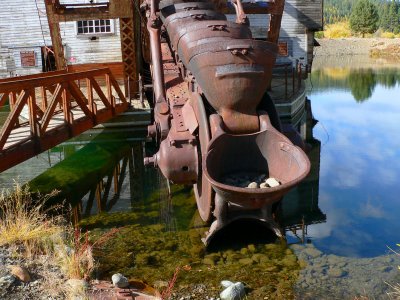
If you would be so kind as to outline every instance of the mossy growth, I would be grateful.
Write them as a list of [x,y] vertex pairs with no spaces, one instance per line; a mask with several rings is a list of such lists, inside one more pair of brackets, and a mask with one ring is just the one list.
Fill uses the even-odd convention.
[[[92,230],[91,239],[95,239],[114,226],[121,226],[120,230],[105,247],[95,252],[95,256],[99,263],[99,275],[108,280],[113,273],[119,272],[132,279],[140,279],[151,285],[161,281],[167,281],[171,279],[177,267],[182,267],[174,289],[183,288],[200,283],[204,284],[217,295],[221,289],[220,280],[242,281],[247,285],[248,289],[247,299],[262,299],[267,296],[271,299],[293,299],[292,287],[297,278],[300,267],[297,258],[283,243],[253,243],[230,248],[218,249],[207,251],[200,239],[208,228],[200,222],[191,189],[183,187],[173,187],[172,208],[171,218],[162,219],[160,211],[161,203],[157,192],[146,199],[144,207],[134,207],[134,212],[104,213],[87,218],[81,221],[81,227]],[[159,217],[147,217],[156,215]]]
[[34,193],[39,190],[41,194],[46,194],[56,189],[60,191],[55,197],[51,198],[51,204],[58,203],[66,199],[73,205],[77,203],[88,191],[88,186],[95,186],[104,176],[110,172],[121,157],[130,150],[130,145],[121,138],[121,142],[113,142],[107,143],[103,136],[100,136],[90,143],[86,145],[78,151],[68,156],[67,158],[46,171],[29,182],[30,189]]

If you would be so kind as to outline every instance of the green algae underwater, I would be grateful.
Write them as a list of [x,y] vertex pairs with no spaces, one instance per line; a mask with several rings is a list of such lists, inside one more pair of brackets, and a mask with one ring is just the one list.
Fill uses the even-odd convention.
[[[129,278],[142,280],[152,286],[156,286],[171,279],[177,267],[181,268],[173,291],[185,290],[198,284],[204,284],[209,292],[209,297],[218,295],[221,290],[220,281],[225,280],[244,282],[247,288],[247,299],[293,299],[292,287],[297,278],[301,265],[292,251],[280,242],[270,243],[262,243],[240,244],[230,247],[224,247],[207,251],[201,239],[207,228],[201,221],[196,209],[195,199],[191,188],[173,185],[172,190],[173,216],[176,226],[174,231],[168,230],[167,224],[162,224],[159,217],[160,203],[160,194],[156,191],[146,198],[143,205],[133,208],[131,212],[101,213],[81,220],[80,225],[83,230],[90,230],[94,240],[117,225],[123,227],[109,242],[105,247],[94,252],[99,265],[98,274],[101,278],[109,279],[113,273],[120,272]],[[205,299],[203,294],[202,298],[194,297],[190,299]]]
[[[94,249],[94,255],[97,262],[96,278],[109,280],[112,274],[119,272],[131,279],[137,279],[156,287],[162,282],[167,283],[173,276],[177,268],[181,267],[173,291],[188,290],[199,284],[206,285],[209,297],[216,297],[221,290],[220,280],[241,281],[247,286],[247,299],[293,299],[292,287],[296,281],[301,265],[292,251],[279,241],[274,242],[257,240],[246,243],[221,244],[213,249],[206,249],[201,239],[208,228],[199,217],[192,188],[180,186],[172,186],[172,197],[165,197],[165,193],[158,185],[157,176],[152,175],[151,192],[129,207],[124,207],[122,212],[103,212],[83,218],[79,224],[82,231],[89,231],[89,239],[94,242],[104,234],[115,228],[120,228],[101,249]],[[111,170],[126,153],[130,151],[130,145],[126,143],[96,143],[92,142],[30,182],[31,189],[45,194],[57,187],[61,192],[53,202],[68,199],[71,205],[76,205],[89,189]],[[190,299],[205,299],[204,294],[198,298],[194,296]],[[244,236],[239,234],[236,237],[238,241]]]

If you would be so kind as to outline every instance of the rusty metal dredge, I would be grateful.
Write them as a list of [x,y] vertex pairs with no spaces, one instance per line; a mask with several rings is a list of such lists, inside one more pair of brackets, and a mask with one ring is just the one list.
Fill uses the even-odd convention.
[[[166,178],[176,184],[193,185],[200,217],[205,221],[212,221],[210,229],[204,240],[207,245],[216,232],[237,219],[252,218],[264,223],[280,236],[281,232],[271,213],[272,205],[307,175],[310,168],[309,160],[303,151],[280,132],[281,126],[274,105],[266,93],[270,83],[277,52],[277,44],[284,1],[267,2],[272,7],[267,41],[253,40],[248,19],[239,0],[232,1],[236,14],[236,22],[228,21],[225,15],[217,11],[214,4],[205,0],[190,1],[180,0],[150,0],[143,6],[146,12],[151,54],[151,66],[154,94],[154,124],[149,126],[148,134],[159,142],[159,151],[152,157],[145,158],[145,164],[158,167]],[[229,174],[239,172],[262,174],[278,179],[281,184],[276,187],[251,189],[226,184],[223,178]]]

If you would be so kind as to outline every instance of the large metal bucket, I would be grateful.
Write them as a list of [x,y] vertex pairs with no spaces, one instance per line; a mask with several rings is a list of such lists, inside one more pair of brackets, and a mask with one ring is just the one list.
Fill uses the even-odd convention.
[[[271,124],[267,115],[260,115],[260,131],[252,134],[238,135],[227,134],[223,129],[223,123],[219,115],[211,115],[211,128],[214,128],[214,134],[209,146],[203,167],[205,175],[220,199],[243,209],[259,209],[280,200],[282,196],[306,177],[310,169],[310,162],[305,153],[298,147],[292,144],[289,139],[275,129]],[[224,184],[223,180],[226,176],[238,172],[247,172],[251,174],[265,174],[278,180],[281,184],[275,187],[265,188],[246,188]]]
[[178,27],[171,24],[168,29],[172,44],[175,50],[177,50],[180,57],[185,65],[187,65],[190,55],[190,49],[198,46],[202,44],[230,39],[252,39],[252,34],[248,26],[234,23],[229,21],[221,20],[205,20],[207,21],[195,22],[182,27]]
[[[200,45],[189,49],[189,68],[195,76],[198,83],[210,104],[222,117],[227,127],[228,132],[235,133],[255,132],[254,128],[258,129],[258,120],[256,110],[257,105],[259,104],[269,84],[272,74],[272,69],[275,61],[277,46],[268,42],[242,39],[244,40],[227,39],[226,41],[212,42]],[[242,125],[247,123],[250,125],[248,129]],[[256,126],[250,123],[250,115],[251,117],[251,123],[256,123]]]

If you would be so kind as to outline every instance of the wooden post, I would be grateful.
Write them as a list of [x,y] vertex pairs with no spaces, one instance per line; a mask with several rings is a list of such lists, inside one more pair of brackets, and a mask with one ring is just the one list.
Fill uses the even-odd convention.
[[124,70],[125,97],[135,97],[139,91],[138,82],[139,81],[138,74],[138,70],[136,54],[135,35],[135,23],[133,19],[133,10],[131,18],[120,18],[120,28],[121,44],[122,58]]
[[45,4],[48,21],[50,32],[55,59],[57,70],[61,70],[66,69],[66,62],[64,54],[64,49],[62,44],[62,40],[60,32],[59,22],[55,17],[55,6],[60,4],[58,0],[45,0]]

